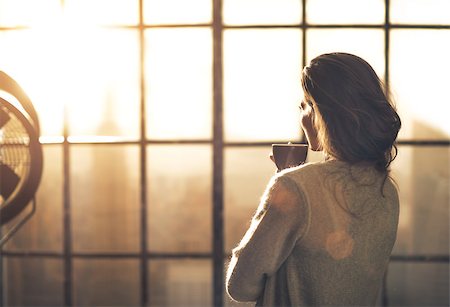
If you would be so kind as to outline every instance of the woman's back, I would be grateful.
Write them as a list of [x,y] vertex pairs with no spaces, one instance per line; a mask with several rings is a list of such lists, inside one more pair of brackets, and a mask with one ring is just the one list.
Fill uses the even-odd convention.
[[[275,275],[266,277],[263,296],[257,301],[259,305],[273,306],[302,305],[371,305],[375,304],[396,236],[398,220],[398,197],[396,189],[389,179],[385,179],[385,175],[368,166],[351,166],[346,163],[332,160],[323,163],[311,164],[288,171],[281,175],[286,186],[284,193],[293,193],[288,197],[301,202],[307,202],[306,206],[299,204],[298,209],[307,215],[305,231]],[[275,231],[278,225],[273,225]],[[274,189],[270,193],[277,193]],[[295,218],[295,214],[290,215]]]
[[398,222],[399,202],[396,188],[388,177],[390,166],[397,153],[395,143],[401,125],[401,121],[392,102],[386,95],[382,83],[369,63],[356,55],[336,52],[317,56],[303,70],[301,76],[303,98],[300,104],[300,123],[310,149],[314,151],[322,151],[327,158],[326,162],[309,164],[281,172],[271,180],[249,228],[240,243],[234,250],[227,273],[227,290],[231,297],[239,301],[257,301],[258,305],[277,306],[302,305],[371,305],[375,303],[395,240]]

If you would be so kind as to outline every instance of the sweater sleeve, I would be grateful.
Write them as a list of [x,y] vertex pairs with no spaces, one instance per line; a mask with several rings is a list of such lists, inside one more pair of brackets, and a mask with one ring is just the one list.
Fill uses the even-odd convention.
[[237,301],[256,301],[263,291],[266,277],[275,273],[290,254],[298,240],[304,235],[307,230],[309,221],[309,211],[307,203],[303,194],[295,182],[284,174],[273,176],[263,196],[249,228],[240,243],[232,252],[232,257],[228,267],[226,285],[228,296]]

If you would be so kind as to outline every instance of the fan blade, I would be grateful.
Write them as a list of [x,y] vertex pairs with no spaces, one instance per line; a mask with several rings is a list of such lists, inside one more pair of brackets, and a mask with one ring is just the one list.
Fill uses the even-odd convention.
[[0,129],[9,121],[10,117],[0,106]]
[[6,165],[2,164],[0,164],[0,195],[6,200],[13,193],[17,186],[20,180],[19,176],[10,168]]

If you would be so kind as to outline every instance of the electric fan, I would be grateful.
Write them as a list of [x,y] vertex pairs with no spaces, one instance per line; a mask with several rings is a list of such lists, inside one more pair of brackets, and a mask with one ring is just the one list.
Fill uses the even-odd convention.
[[0,71],[0,90],[5,92],[16,98],[20,105],[15,104],[7,99],[0,97],[0,226],[7,224],[20,214],[29,203],[32,202],[32,210],[13,226],[9,228],[8,232],[4,234],[0,240],[0,247],[35,213],[35,205],[34,197],[40,181],[42,173],[43,158],[42,149],[39,139],[39,124],[37,116],[29,98],[18,84],[10,77],[6,74]]

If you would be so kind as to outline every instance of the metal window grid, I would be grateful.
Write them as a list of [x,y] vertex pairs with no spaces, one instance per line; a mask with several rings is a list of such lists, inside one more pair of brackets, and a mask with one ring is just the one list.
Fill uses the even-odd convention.
[[[295,25],[248,25],[236,26],[224,25],[222,19],[222,0],[213,0],[213,23],[176,25],[145,25],[143,13],[143,0],[139,0],[139,24],[135,26],[113,26],[119,28],[131,28],[139,30],[140,54],[140,89],[141,93],[140,110],[140,137],[139,141],[77,142],[69,142],[67,113],[64,120],[63,163],[63,252],[17,251],[1,250],[0,255],[0,298],[4,297],[3,257],[36,258],[55,258],[64,260],[64,277],[63,294],[65,306],[73,306],[73,262],[74,258],[93,259],[140,259],[140,306],[149,306],[149,296],[148,261],[155,259],[212,259],[213,265],[212,288],[213,306],[224,306],[224,265],[228,256],[224,249],[224,222],[223,218],[224,202],[223,178],[224,174],[223,153],[225,147],[253,147],[270,146],[273,142],[225,142],[223,135],[223,72],[222,37],[224,29],[256,29],[289,28],[302,29],[302,64],[306,65],[306,44],[307,30],[317,28],[383,29],[385,36],[385,83],[389,86],[389,65],[390,29],[450,29],[450,25],[408,24],[392,24],[389,17],[390,11],[389,0],[385,0],[385,24],[327,24],[315,25],[306,23],[306,0],[300,0],[302,5],[302,23]],[[213,139],[184,140],[180,139],[162,140],[149,140],[146,135],[145,66],[145,55],[144,32],[150,28],[180,28],[183,27],[210,27],[213,31]],[[70,148],[71,144],[85,144],[92,145],[101,144],[124,145],[129,144],[140,145],[140,223],[140,252],[132,253],[90,253],[74,252],[72,248],[70,187]],[[213,154],[213,183],[212,188],[213,220],[212,253],[159,253],[149,252],[147,248],[148,229],[147,210],[147,148],[148,144],[212,144]],[[422,255],[391,255],[391,261],[406,262],[420,262],[449,263],[450,255]],[[450,140],[399,140],[396,145],[414,147],[425,146],[450,147]],[[386,306],[390,303],[386,291],[383,291],[382,304]],[[0,32],[24,27],[0,27]],[[43,146],[61,145],[60,142]],[[0,299],[0,307],[5,303]],[[64,6],[64,0],[60,1]]]

